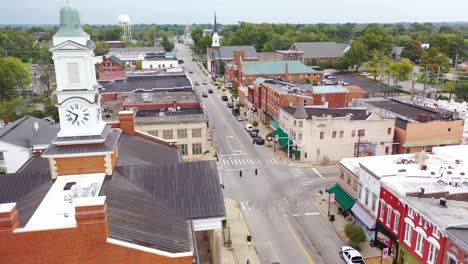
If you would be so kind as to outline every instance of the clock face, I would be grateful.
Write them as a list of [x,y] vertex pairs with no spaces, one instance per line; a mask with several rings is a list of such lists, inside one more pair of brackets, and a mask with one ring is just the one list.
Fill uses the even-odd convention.
[[66,108],[66,121],[72,125],[77,126],[77,127],[85,125],[89,120],[90,114],[88,108],[84,105],[80,103],[74,103],[72,104]]

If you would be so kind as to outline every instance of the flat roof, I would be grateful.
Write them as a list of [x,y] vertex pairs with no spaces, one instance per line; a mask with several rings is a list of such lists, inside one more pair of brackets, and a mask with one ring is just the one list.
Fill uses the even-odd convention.
[[208,120],[201,107],[196,108],[183,108],[179,110],[173,111],[147,110],[142,110],[138,111],[136,116],[135,123],[136,124],[166,123],[184,123],[203,122],[207,122]]
[[128,75],[125,80],[105,81],[99,82],[104,89],[100,89],[100,93],[129,93],[137,91],[147,91],[166,90],[177,89],[184,90],[189,89],[189,90],[193,89],[190,81],[187,76],[183,73],[171,74],[155,74],[154,73],[147,75],[143,74],[139,75]]
[[[345,117],[349,115],[351,118],[351,120],[365,120],[373,114],[364,109],[340,108],[328,108],[308,107],[304,107],[309,119],[313,117],[321,117],[332,116],[332,118],[341,118]],[[283,107],[282,109],[291,115],[294,115],[295,111],[296,111],[297,107]]]
[[[429,122],[435,120],[451,120],[452,112],[448,111],[444,111],[425,107],[396,100],[388,99],[389,100],[371,101],[366,101],[366,103],[378,108],[384,109],[397,115],[403,117],[412,121],[423,122]],[[425,119],[421,119],[424,115]],[[444,117],[445,113],[448,116]]]

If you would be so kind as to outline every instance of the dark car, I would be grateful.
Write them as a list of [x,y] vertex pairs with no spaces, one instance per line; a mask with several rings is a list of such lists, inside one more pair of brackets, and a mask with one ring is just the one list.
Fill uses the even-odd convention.
[[209,94],[213,93],[213,89],[208,89],[208,93],[211,93]]
[[258,132],[257,132],[253,130],[252,131],[248,131],[249,135],[255,140],[255,138],[259,137],[258,136]]
[[265,141],[264,140],[264,139],[260,137],[257,137],[254,139],[255,143],[255,144],[259,145],[263,145]]
[[227,96],[226,95],[222,95],[221,97],[222,101],[228,101],[229,100]]
[[228,102],[227,105],[228,108],[234,108],[234,104],[230,102]]
[[208,97],[208,94],[205,92],[203,92],[202,95],[202,97]]
[[233,110],[232,108],[232,114],[235,116],[239,116],[240,114],[240,112],[238,108],[234,108]]

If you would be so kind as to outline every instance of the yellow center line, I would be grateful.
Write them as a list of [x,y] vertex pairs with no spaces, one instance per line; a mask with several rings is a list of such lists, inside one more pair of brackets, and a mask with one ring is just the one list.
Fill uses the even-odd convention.
[[208,97],[208,98],[211,102],[213,106],[214,106],[217,113],[226,123],[228,128],[230,129],[234,137],[243,151],[246,152],[246,147],[245,149],[244,144],[242,144],[236,133],[234,131],[230,124],[225,118],[218,107],[214,102],[212,98],[213,97]]
[[309,264],[314,264],[314,262],[312,258],[306,249],[304,245],[301,241],[297,234],[290,223],[287,218],[287,216],[284,216],[284,221],[286,224],[290,232],[293,236],[294,239],[299,246],[303,253],[306,257],[308,261]]

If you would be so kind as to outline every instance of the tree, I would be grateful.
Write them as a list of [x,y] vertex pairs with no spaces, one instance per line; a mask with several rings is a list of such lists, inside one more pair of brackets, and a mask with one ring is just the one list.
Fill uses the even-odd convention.
[[439,51],[437,48],[431,47],[428,51],[424,52],[421,58],[420,67],[421,70],[424,74],[426,79],[427,76],[432,81],[439,78],[442,74],[448,72],[449,68],[449,60],[447,56]]
[[452,94],[453,93],[455,92],[455,88],[454,83],[450,81],[446,81],[444,84],[444,88],[443,91],[447,93],[449,93],[449,98],[447,99],[451,100]]
[[220,61],[219,67],[220,73],[220,74],[224,76],[225,72],[225,63],[224,61]]
[[357,69],[362,66],[362,65],[367,59],[369,53],[369,49],[363,41],[356,40],[352,45],[350,49],[345,53],[344,57],[346,60],[348,65],[354,69],[355,68]]
[[4,58],[0,58],[0,100],[10,99],[14,94],[16,89],[23,89],[31,84],[31,77],[30,73],[23,63],[17,58],[11,57]]
[[359,226],[354,224],[348,223],[345,227],[345,233],[346,235],[350,240],[353,244],[358,244],[362,243],[366,241],[366,236],[364,230]]
[[55,95],[51,96],[48,96],[44,101],[44,106],[43,115],[46,116],[51,116],[54,120],[58,122],[59,121],[59,117],[58,108],[54,105],[57,103],[57,99]]
[[135,68],[138,72],[138,70],[142,70],[142,61],[141,60],[137,60],[135,63]]
[[38,63],[38,68],[37,68],[40,75],[40,80],[43,84],[47,86],[48,93],[49,91],[50,93],[52,79],[54,78],[54,69],[53,64],[46,60],[40,60]]
[[374,80],[376,80],[378,75],[381,73],[381,63],[383,55],[382,53],[377,50],[373,50],[371,54],[371,59],[365,63],[365,69],[372,75]]
[[343,58],[339,58],[335,60],[334,60],[332,68],[339,71],[343,71],[348,70],[348,69],[350,66],[347,61],[346,58],[342,57]]
[[97,42],[96,45],[96,47],[94,51],[96,56],[101,56],[107,54],[109,51],[109,49],[107,45],[103,42]]
[[174,47],[174,43],[170,41],[167,35],[164,35],[162,41],[161,45],[164,47],[165,51],[172,51],[172,50]]
[[458,97],[464,100],[468,100],[468,73],[464,73],[459,75],[459,79],[456,83],[455,88],[455,93],[457,96]]
[[389,69],[391,74],[394,79],[394,85],[398,85],[398,82],[409,80],[412,72],[413,70],[413,65],[410,60],[406,59],[405,59],[400,62],[398,62],[394,61],[389,64]]
[[407,58],[414,62],[418,62],[422,56],[423,50],[421,46],[421,42],[412,39],[406,42],[405,42],[403,46],[403,50],[401,56],[405,58]]
[[16,97],[11,99],[2,101],[0,104],[0,116],[7,116],[10,121],[14,121],[22,117],[28,115],[32,115],[30,114],[35,113],[35,109],[32,105],[28,103],[24,97]]
[[252,123],[252,126],[257,127],[258,127],[259,124],[258,121],[254,120]]

